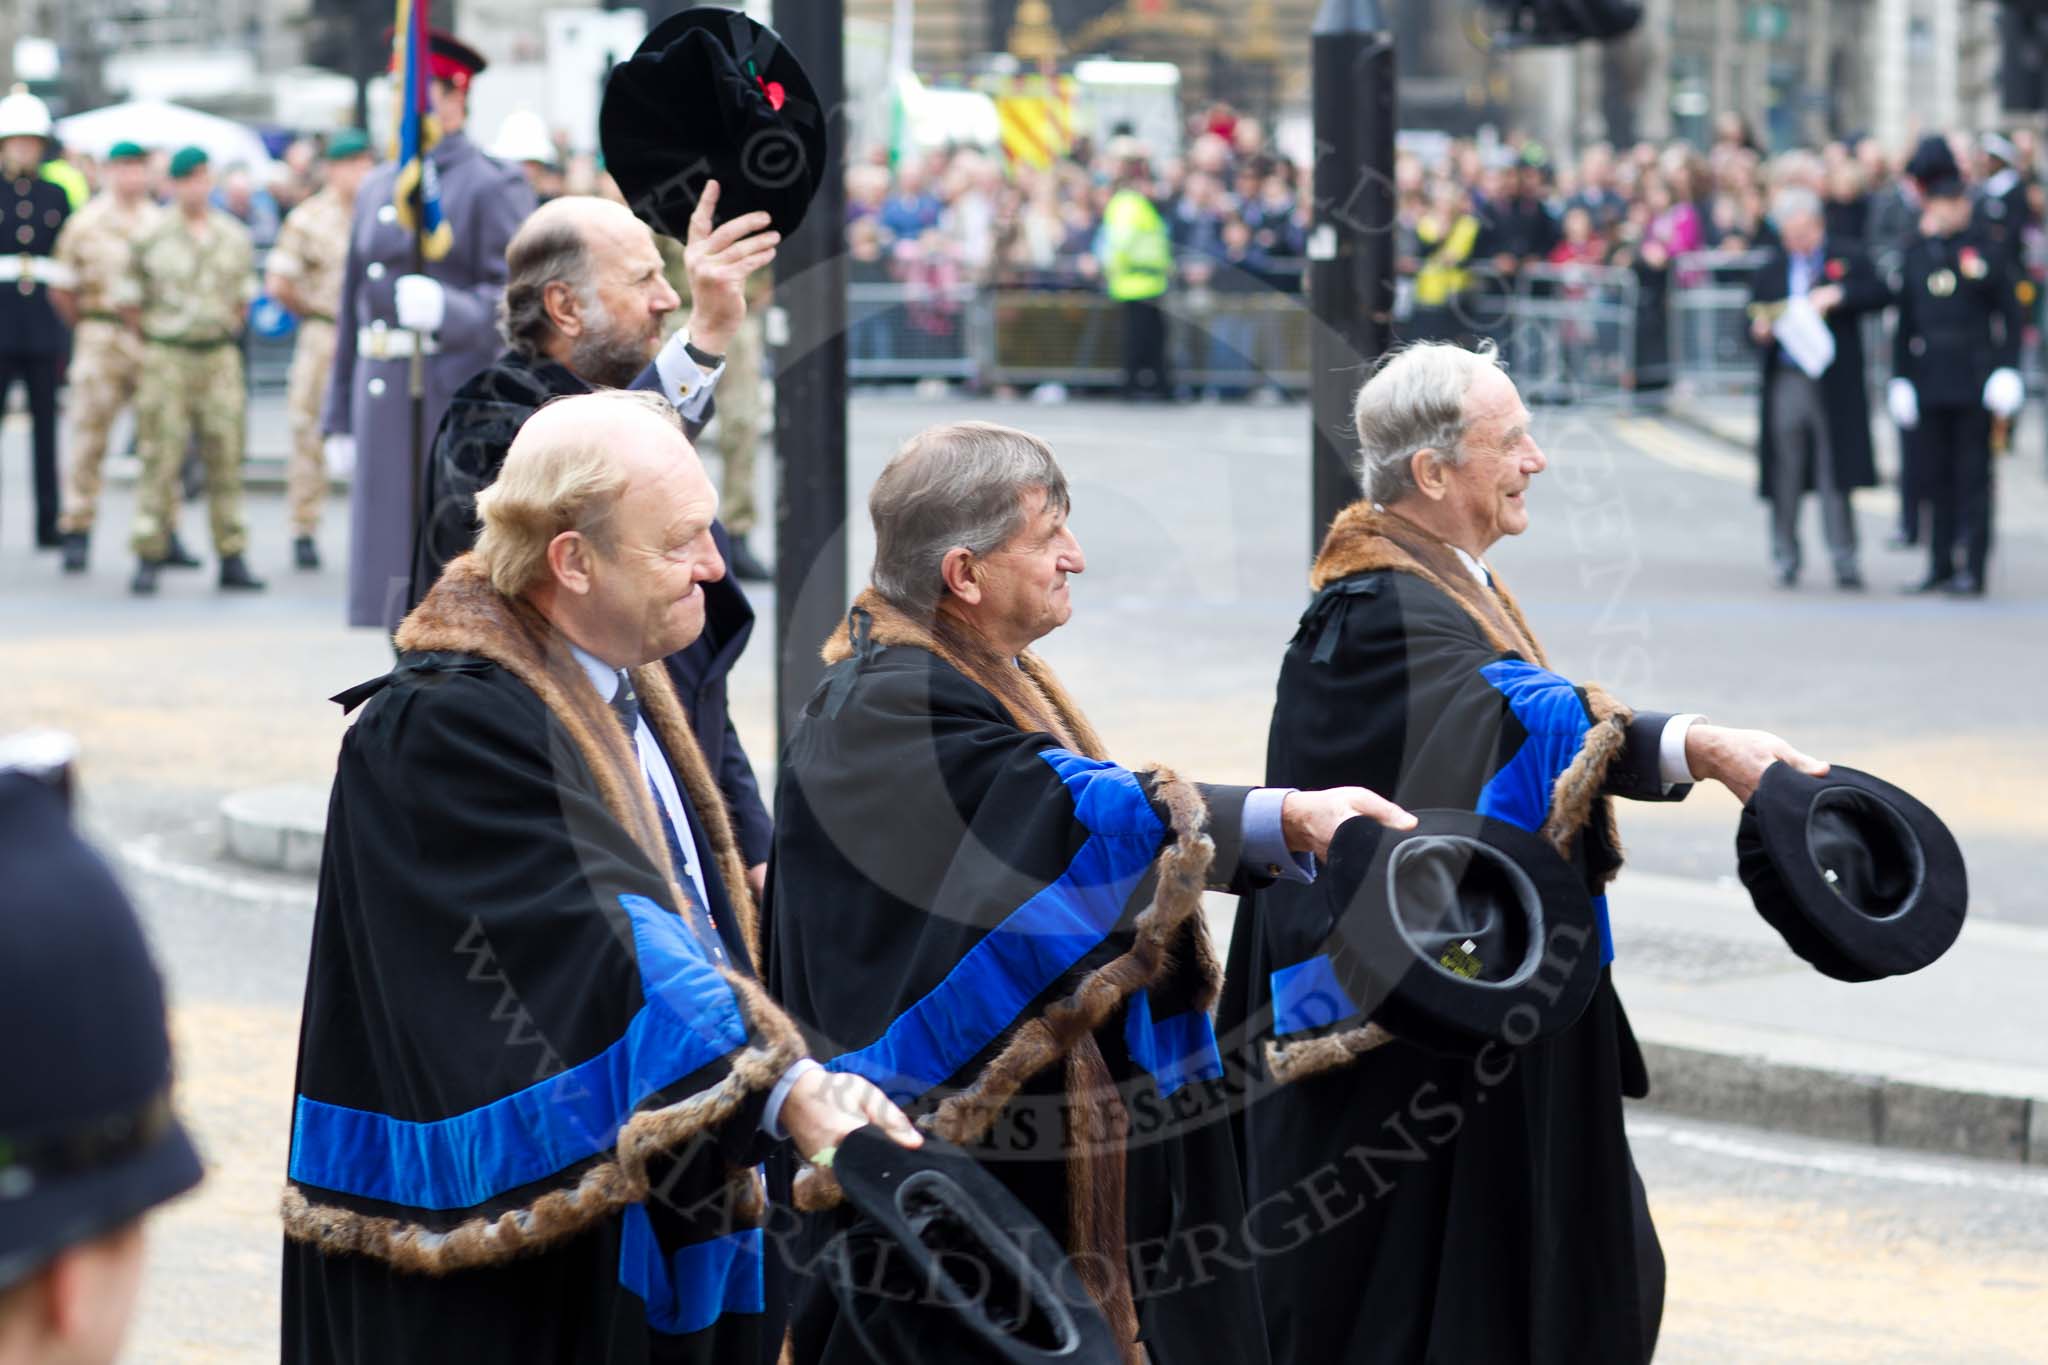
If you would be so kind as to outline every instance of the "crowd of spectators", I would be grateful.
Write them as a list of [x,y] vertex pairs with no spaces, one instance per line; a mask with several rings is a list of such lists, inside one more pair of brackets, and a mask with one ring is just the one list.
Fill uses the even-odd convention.
[[[1741,253],[1773,242],[1768,206],[1776,190],[1797,184],[1822,196],[1830,241],[1862,247],[1882,262],[1898,254],[1916,230],[1920,209],[1902,170],[1911,145],[1887,146],[1868,136],[1769,155],[1739,115],[1719,118],[1711,143],[1592,144],[1567,158],[1520,134],[1493,141],[1450,140],[1398,154],[1395,172],[1399,335],[1464,339],[1500,332],[1517,293],[1571,294],[1607,271],[1633,274],[1641,354],[1630,360],[1647,375],[1660,366],[1668,291],[1705,279],[1697,252]],[[848,169],[848,249],[854,283],[907,285],[930,326],[948,326],[949,310],[976,288],[1099,289],[1102,214],[1129,156],[1150,156],[1154,201],[1171,229],[1176,283],[1183,290],[1300,292],[1311,213],[1308,168],[1276,150],[1259,121],[1219,105],[1192,119],[1180,155],[1159,155],[1121,138],[1077,141],[1068,155],[1043,168],[1007,165],[998,154],[970,148],[929,150],[894,164],[877,148]],[[1959,161],[1981,179],[1993,171],[1981,148],[1958,139]],[[2038,148],[2029,130],[2013,134],[2021,169],[2036,165]],[[2041,188],[2028,171],[2036,222],[2041,221]]]

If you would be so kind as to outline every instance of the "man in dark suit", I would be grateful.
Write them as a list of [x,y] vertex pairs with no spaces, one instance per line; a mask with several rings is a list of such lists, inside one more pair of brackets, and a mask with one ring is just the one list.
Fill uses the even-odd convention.
[[[1772,556],[1780,586],[1795,586],[1802,565],[1797,524],[1803,495],[1810,490],[1818,494],[1837,586],[1849,591],[1863,588],[1849,490],[1877,483],[1872,451],[1860,318],[1888,304],[1888,290],[1862,251],[1835,248],[1824,235],[1822,201],[1809,189],[1788,186],[1774,198],[1773,215],[1779,243],[1752,278],[1752,336],[1761,348],[1759,447],[1759,494],[1772,504]],[[1778,341],[1774,326],[1794,300],[1802,300],[1823,318],[1833,339],[1834,359],[1816,375],[1804,370]]]
[[19,90],[0,99],[0,215],[5,215],[0,263],[0,409],[17,379],[26,387],[33,428],[33,468],[35,536],[38,549],[60,546],[56,397],[59,363],[69,344],[69,331],[53,308],[49,290],[75,284],[70,271],[53,258],[57,236],[70,210],[66,192],[39,174],[52,124],[47,108],[34,95]]

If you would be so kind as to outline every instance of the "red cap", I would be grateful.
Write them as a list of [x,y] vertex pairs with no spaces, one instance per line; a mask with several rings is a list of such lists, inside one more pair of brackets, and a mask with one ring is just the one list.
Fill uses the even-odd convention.
[[[431,79],[445,82],[459,90],[466,90],[471,78],[485,69],[487,63],[481,54],[452,35],[432,28],[428,30],[428,73]],[[390,70],[397,71],[401,53],[394,42]],[[386,42],[392,42],[396,30],[388,27],[384,35]]]

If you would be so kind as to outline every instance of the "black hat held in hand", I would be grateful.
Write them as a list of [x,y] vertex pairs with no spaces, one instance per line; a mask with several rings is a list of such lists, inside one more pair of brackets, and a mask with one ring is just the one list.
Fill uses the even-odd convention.
[[1056,1361],[1079,1365],[1115,1365],[1122,1359],[1111,1333],[1078,1273],[1050,1232],[961,1148],[929,1136],[918,1150],[905,1149],[869,1125],[850,1134],[838,1147],[831,1168],[850,1205],[863,1216],[826,1251],[821,1272],[830,1276],[846,1322],[876,1361],[894,1365],[975,1360],[1020,1365]]
[[1545,840],[1512,824],[1467,811],[1426,810],[1413,830],[1393,831],[1361,817],[1339,826],[1323,876],[1345,897],[1331,956],[1338,980],[1371,1020],[1405,1041],[1445,1052],[1470,1054],[1493,1040],[1518,1046],[1557,1033],[1579,1018],[1598,980],[1602,954],[1596,916],[1582,878]]
[[1757,909],[1795,951],[1826,975],[1844,981],[1865,981],[1914,972],[1939,958],[1959,935],[1967,907],[1967,879],[1962,854],[1951,832],[1931,810],[1901,789],[1858,770],[1835,764],[1826,777],[1814,778],[1780,762],[1770,765],[1742,813],[1737,835],[1738,872]]
[[633,212],[655,230],[683,241],[706,180],[715,179],[721,187],[715,216],[721,222],[757,210],[766,210],[785,239],[801,222],[826,170],[826,112],[800,63],[772,30],[733,10],[701,6],[679,12],[655,27],[629,60],[615,67],[608,78],[600,113],[600,141],[605,163]]

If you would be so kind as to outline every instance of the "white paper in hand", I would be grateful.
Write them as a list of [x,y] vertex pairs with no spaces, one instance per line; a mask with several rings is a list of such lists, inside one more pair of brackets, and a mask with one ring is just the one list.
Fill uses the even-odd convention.
[[1773,326],[1773,336],[1789,358],[1810,378],[1817,380],[1827,371],[1835,357],[1835,343],[1829,327],[1805,297],[1789,299]]

